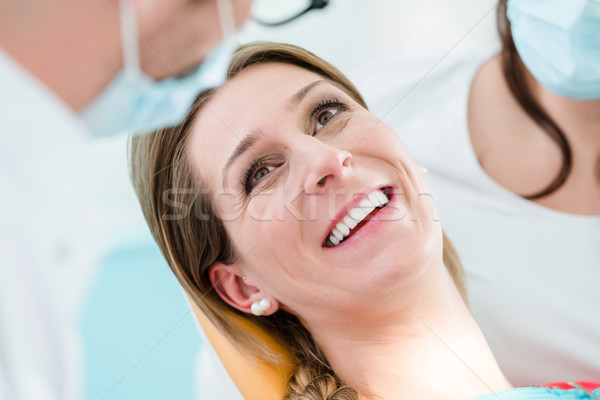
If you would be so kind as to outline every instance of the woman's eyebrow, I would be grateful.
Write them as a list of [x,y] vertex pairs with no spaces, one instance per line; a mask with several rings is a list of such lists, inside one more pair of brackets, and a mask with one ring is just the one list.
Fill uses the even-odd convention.
[[292,110],[296,109],[309,92],[312,89],[319,84],[329,81],[325,80],[318,80],[310,83],[302,88],[297,92],[293,95],[289,103]]
[[228,159],[222,171],[223,180],[222,181],[223,189],[225,186],[225,182],[227,175],[228,170],[232,163],[239,157],[243,154],[251,149],[262,135],[262,131],[258,130],[255,130],[244,137],[237,146]]

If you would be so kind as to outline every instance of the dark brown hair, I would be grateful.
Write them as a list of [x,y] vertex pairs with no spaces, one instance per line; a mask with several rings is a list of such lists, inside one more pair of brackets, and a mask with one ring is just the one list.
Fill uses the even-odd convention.
[[560,148],[562,155],[562,166],[554,180],[544,189],[532,195],[525,196],[528,200],[538,199],[552,193],[561,187],[567,179],[572,168],[572,154],[570,146],[564,133],[533,96],[527,81],[527,71],[516,49],[511,32],[510,23],[506,13],[508,0],[499,0],[497,12],[497,26],[502,45],[501,55],[503,74],[511,92],[522,108],[533,120]]
[[[268,317],[258,317],[240,312],[226,304],[212,288],[208,275],[209,267],[216,261],[229,264],[237,257],[222,223],[214,211],[210,196],[189,163],[185,150],[194,120],[216,90],[208,90],[199,95],[182,124],[133,138],[130,142],[132,179],[145,216],[153,235],[172,270],[190,297],[223,334],[243,352],[272,363],[286,362],[263,343],[248,335],[230,316],[235,314],[248,320],[273,337],[290,351],[297,364],[289,383],[288,399],[319,400],[358,400],[358,392],[344,385],[336,375],[322,352],[296,317],[282,310]],[[269,43],[252,43],[239,48],[234,55],[228,70],[227,81],[252,65],[277,62],[295,65],[317,74],[337,85],[358,103],[366,108],[364,100],[349,80],[338,70],[308,51],[292,45]],[[466,299],[462,267],[452,246],[444,235],[444,262],[462,295]]]

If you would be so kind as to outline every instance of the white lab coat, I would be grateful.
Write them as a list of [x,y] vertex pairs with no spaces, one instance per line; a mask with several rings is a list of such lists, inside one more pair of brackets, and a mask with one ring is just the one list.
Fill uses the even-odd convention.
[[0,400],[68,400],[81,398],[83,383],[81,342],[78,333],[77,320],[87,287],[103,248],[104,239],[89,220],[93,189],[86,152],[89,150],[87,132],[74,113],[58,98],[0,50],[0,338]]

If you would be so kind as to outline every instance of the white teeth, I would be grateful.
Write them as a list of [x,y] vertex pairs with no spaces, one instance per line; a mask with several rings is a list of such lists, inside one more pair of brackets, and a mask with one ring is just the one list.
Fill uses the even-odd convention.
[[345,236],[346,236],[349,234],[350,228],[342,221],[343,222],[339,222],[336,226],[336,229],[340,232]]
[[340,239],[339,241],[335,236],[331,235],[330,234],[329,239],[332,243],[334,246],[339,244],[340,243]]
[[379,206],[381,202],[381,198],[377,195],[382,193],[378,190],[373,192],[368,196],[371,203],[376,206]]
[[348,236],[351,230],[355,228],[358,224],[360,222],[376,208],[384,206],[389,203],[388,197],[380,190],[375,190],[362,200],[357,206],[353,207],[350,211],[332,230],[328,238],[328,239],[332,246],[336,246]]
[[389,203],[389,199],[388,198],[383,192],[379,191],[376,192],[380,200],[380,205],[384,205]]
[[354,207],[354,208],[350,210],[349,214],[352,218],[358,222],[362,221],[368,213],[362,208],[358,207]]
[[353,229],[358,223],[357,221],[348,215],[344,217],[343,222],[350,228],[348,229]]
[[339,241],[343,240],[344,236],[340,231],[335,228],[333,228],[332,233]]
[[379,203],[377,202],[372,202],[368,196],[362,200],[361,201],[358,206],[359,207],[364,209],[372,206],[374,207]]

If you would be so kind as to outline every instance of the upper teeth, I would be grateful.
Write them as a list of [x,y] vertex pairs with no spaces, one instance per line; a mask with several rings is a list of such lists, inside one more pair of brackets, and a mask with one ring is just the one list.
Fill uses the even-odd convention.
[[382,207],[389,203],[388,197],[380,190],[375,190],[365,198],[356,206],[352,208],[349,212],[332,230],[328,238],[327,244],[333,246],[337,245],[349,235],[351,229],[353,229],[368,215],[377,207]]

